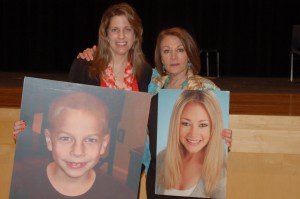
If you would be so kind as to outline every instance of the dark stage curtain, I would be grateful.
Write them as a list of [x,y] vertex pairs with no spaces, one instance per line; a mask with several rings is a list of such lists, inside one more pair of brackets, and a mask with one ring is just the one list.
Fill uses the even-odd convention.
[[[292,24],[300,24],[300,1],[284,0],[190,0],[183,1],[164,0],[126,1],[135,8],[143,20],[144,30],[144,37],[143,48],[148,60],[152,63],[156,37],[161,29],[174,26],[180,26],[186,29],[193,35],[201,49],[217,49],[220,53],[221,76],[262,76],[271,77],[288,76],[289,70],[289,53],[291,40]],[[110,5],[119,1],[97,0],[71,1],[63,0],[0,0],[0,21],[1,25],[0,38],[0,71],[54,72],[67,72],[73,60],[78,52],[96,43],[98,28],[103,11]]]

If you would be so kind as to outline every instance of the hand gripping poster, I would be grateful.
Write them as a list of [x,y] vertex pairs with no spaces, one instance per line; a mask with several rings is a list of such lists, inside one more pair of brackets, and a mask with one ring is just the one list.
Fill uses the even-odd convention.
[[13,174],[10,195],[10,199],[73,198],[99,198],[104,199],[119,198],[132,199],[137,198],[141,167],[141,160],[143,153],[151,96],[146,93],[123,91],[86,85],[32,78],[25,78],[23,89],[21,112],[20,118],[26,121],[27,126],[24,131],[18,136],[15,157]]

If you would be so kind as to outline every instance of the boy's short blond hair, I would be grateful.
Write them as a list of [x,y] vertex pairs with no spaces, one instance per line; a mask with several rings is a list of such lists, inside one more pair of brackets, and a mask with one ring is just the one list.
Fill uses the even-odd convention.
[[71,93],[60,96],[53,101],[49,107],[47,118],[47,129],[51,129],[55,128],[56,120],[61,113],[65,110],[69,109],[82,110],[86,111],[92,114],[97,118],[102,119],[104,119],[105,123],[104,127],[107,129],[103,129],[103,132],[106,133],[108,132],[107,127],[108,129],[109,113],[109,112],[106,104],[100,99],[95,96],[88,93],[80,92],[74,92],[76,93]]

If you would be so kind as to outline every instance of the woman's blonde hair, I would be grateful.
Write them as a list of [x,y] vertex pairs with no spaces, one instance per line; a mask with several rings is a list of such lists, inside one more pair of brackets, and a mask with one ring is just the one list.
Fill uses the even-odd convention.
[[146,63],[144,55],[142,51],[142,35],[143,31],[142,22],[140,18],[134,9],[129,4],[125,3],[116,4],[111,6],[104,12],[99,29],[99,33],[98,40],[97,49],[95,53],[95,57],[93,62],[89,69],[89,73],[90,77],[95,78],[99,75],[101,76],[102,73],[108,65],[111,60],[112,60],[112,56],[109,42],[107,37],[108,29],[110,22],[111,18],[115,16],[125,16],[128,20],[134,31],[135,36],[135,40],[132,47],[129,52],[129,57],[128,57],[131,62],[133,66],[134,72],[138,80],[140,78],[143,65]]
[[222,173],[222,169],[225,164],[225,159],[224,142],[221,136],[221,132],[223,128],[222,116],[222,112],[217,98],[213,92],[208,90],[204,91],[188,90],[184,90],[181,94],[174,105],[170,121],[167,147],[165,151],[165,155],[162,166],[159,172],[159,176],[158,183],[162,185],[166,189],[174,188],[179,185],[181,178],[181,171],[182,161],[184,154],[184,146],[180,142],[179,138],[180,118],[184,107],[189,103],[199,103],[203,105],[210,117],[211,125],[210,139],[205,149],[205,154],[202,172],[202,177],[204,181],[206,194],[209,196],[213,193],[216,187]]
[[185,29],[178,27],[174,27],[172,28],[166,29],[161,31],[158,36],[156,44],[155,53],[155,65],[160,75],[166,75],[167,73],[163,69],[163,65],[161,59],[161,43],[163,39],[167,36],[174,36],[178,38],[181,42],[187,54],[189,61],[192,65],[191,68],[193,72],[194,75],[197,75],[200,71],[201,67],[199,50],[196,43],[192,37]]

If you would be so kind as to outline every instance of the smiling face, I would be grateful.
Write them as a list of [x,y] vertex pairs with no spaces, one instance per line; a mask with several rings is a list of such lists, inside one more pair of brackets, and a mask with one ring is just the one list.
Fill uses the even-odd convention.
[[211,125],[211,121],[209,115],[206,110],[204,106],[199,103],[191,102],[185,105],[180,118],[179,134],[179,138],[180,142],[183,145],[186,152],[192,154],[200,152],[208,143],[210,139]]
[[104,154],[109,141],[109,135],[104,132],[107,128],[107,123],[105,113],[100,117],[86,110],[66,108],[57,115],[51,129],[46,129],[45,133],[48,151],[52,151],[52,155],[56,166],[55,170],[58,175],[71,178],[75,178],[86,177],[95,165],[98,163],[100,156]]
[[186,74],[187,70],[188,57],[183,45],[179,38],[175,36],[169,35],[168,35],[164,37],[164,38],[161,42],[160,46],[161,52],[160,51],[161,55],[162,62],[165,67],[165,69],[170,75]]
[[118,16],[115,16],[110,19],[110,23],[108,28],[107,31],[107,37],[111,50],[112,54],[115,56],[122,55],[127,56],[129,52],[129,51],[132,47],[135,40],[135,35],[134,30],[128,20],[126,16],[122,15]]

